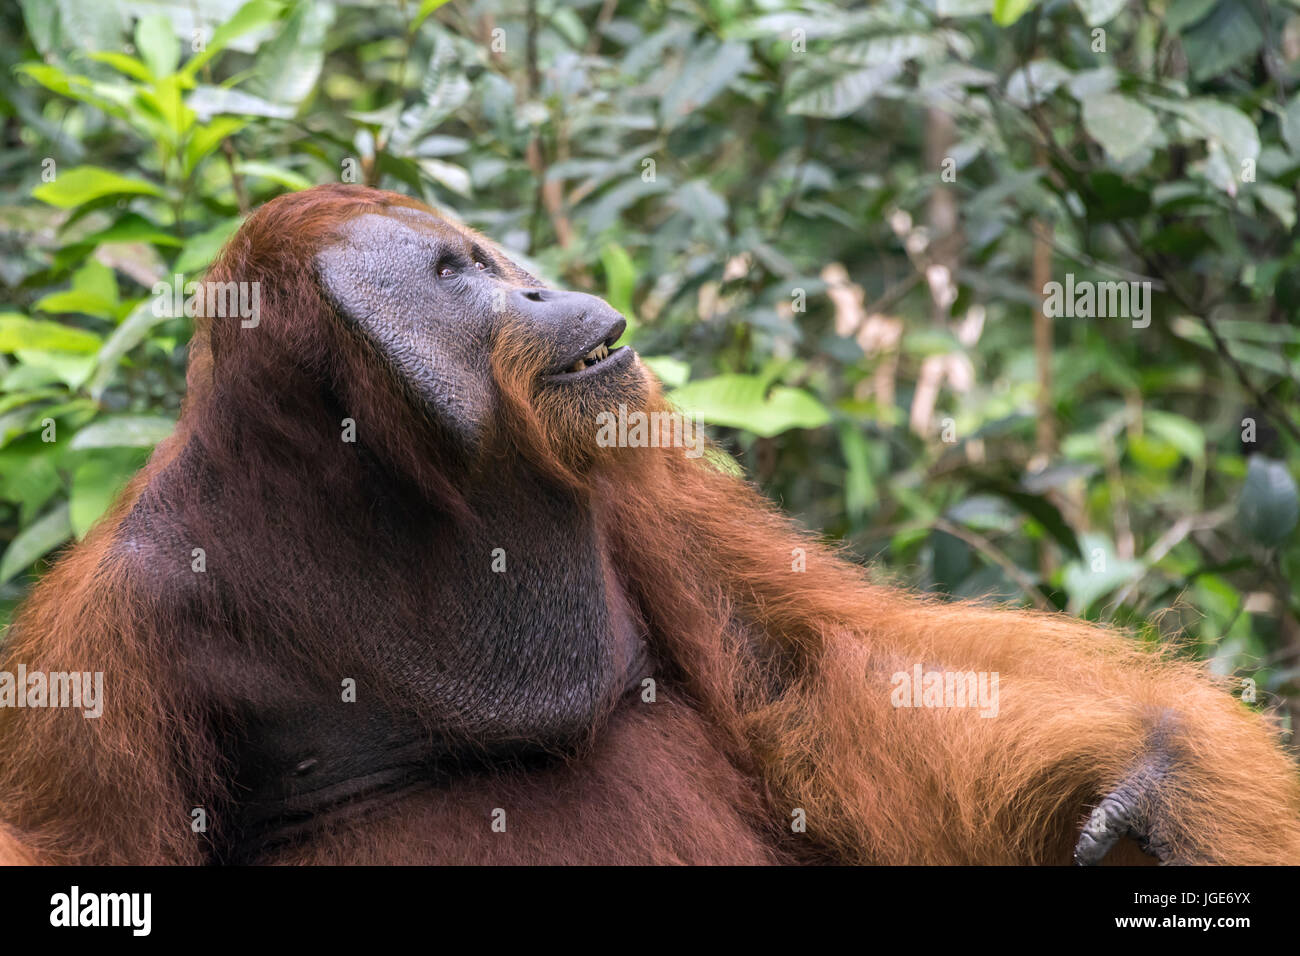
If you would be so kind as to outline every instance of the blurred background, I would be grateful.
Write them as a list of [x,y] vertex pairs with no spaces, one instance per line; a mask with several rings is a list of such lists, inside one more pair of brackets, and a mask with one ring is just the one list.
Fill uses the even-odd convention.
[[[387,2],[23,0],[0,7],[0,626],[58,549],[84,534],[176,420],[191,320],[155,317],[149,291],[176,273],[196,279],[250,209],[280,193],[330,181],[371,183],[421,198],[485,232],[549,282],[602,295],[631,319],[629,337],[683,408],[701,417],[736,466],[801,521],[843,542],[892,581],[947,594],[1046,607],[1130,627],[1138,641],[1176,641],[1239,680],[1243,699],[1292,711],[1300,702],[1300,556],[1295,453],[1300,444],[1300,246],[1295,233],[1300,151],[1300,3],[1247,0],[893,0],[870,4],[750,0],[478,0]],[[1129,282],[1151,293],[1145,317],[1048,317],[1041,305],[1048,283]]]

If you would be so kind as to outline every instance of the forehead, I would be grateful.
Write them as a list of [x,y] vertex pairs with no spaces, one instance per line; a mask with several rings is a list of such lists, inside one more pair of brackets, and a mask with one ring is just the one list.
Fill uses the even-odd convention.
[[387,258],[428,261],[451,253],[465,259],[479,259],[496,266],[500,273],[521,284],[540,285],[538,280],[514,262],[491,241],[472,230],[457,224],[424,207],[391,204],[380,209],[365,210],[346,220],[337,227],[335,247],[344,246],[371,254],[380,253]]
[[390,205],[377,210],[373,209],[356,214],[339,225],[336,231],[338,238],[351,244],[366,245],[372,242],[397,242],[407,246],[422,246],[430,249],[449,246],[461,249],[476,247],[490,249],[492,245],[470,231],[460,227],[427,209],[397,205]]

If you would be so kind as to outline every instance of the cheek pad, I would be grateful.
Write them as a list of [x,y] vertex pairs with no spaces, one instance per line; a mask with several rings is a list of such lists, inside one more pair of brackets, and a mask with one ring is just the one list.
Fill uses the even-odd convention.
[[433,272],[434,254],[429,239],[382,215],[364,215],[346,224],[340,240],[320,251],[313,262],[322,291],[345,321],[370,341],[445,426],[472,446],[478,441],[493,409],[488,343],[493,317],[488,289],[438,290]]

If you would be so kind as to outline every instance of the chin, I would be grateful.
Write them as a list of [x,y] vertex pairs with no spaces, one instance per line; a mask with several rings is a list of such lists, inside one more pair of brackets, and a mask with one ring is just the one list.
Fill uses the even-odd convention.
[[613,351],[603,361],[579,371],[557,376],[544,376],[535,400],[535,410],[545,424],[543,430],[553,437],[552,454],[576,473],[588,473],[592,467],[618,459],[626,452],[616,442],[610,443],[608,427],[602,432],[602,423],[663,404],[658,382],[631,348],[623,347]]

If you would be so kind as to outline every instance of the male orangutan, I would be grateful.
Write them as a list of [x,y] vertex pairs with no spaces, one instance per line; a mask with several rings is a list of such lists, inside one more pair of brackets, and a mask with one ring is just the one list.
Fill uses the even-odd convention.
[[[1300,777],[1266,724],[1192,663],[1144,649],[1124,636],[1061,616],[934,601],[868,583],[862,570],[794,526],[743,483],[678,448],[607,448],[595,440],[599,412],[667,409],[657,385],[629,348],[616,348],[624,320],[594,296],[548,290],[481,237],[394,193],[331,185],[279,198],[256,211],[224,251],[209,281],[260,283],[258,321],[209,317],[198,323],[181,423],[103,522],[42,580],[6,638],[0,671],[104,672],[103,716],[57,707],[0,709],[0,859],[53,863],[783,863],[1095,863],[1106,857],[1194,864],[1300,862]],[[896,675],[970,675],[998,676],[993,707],[907,706]]]

